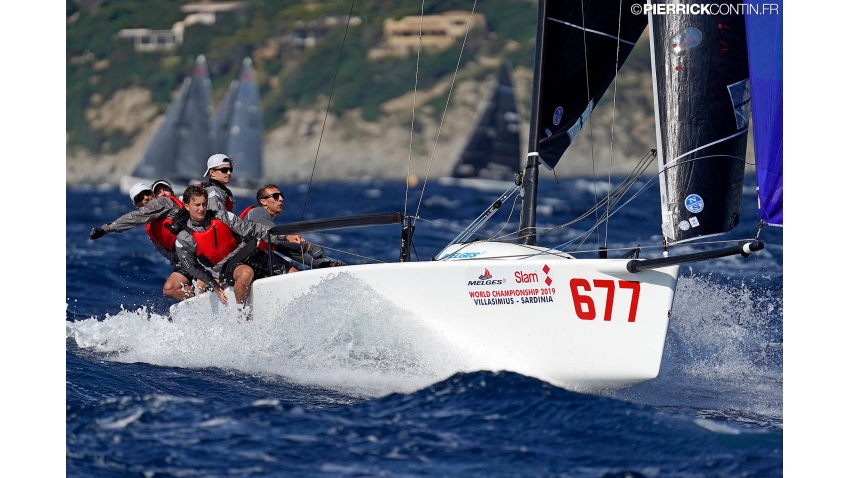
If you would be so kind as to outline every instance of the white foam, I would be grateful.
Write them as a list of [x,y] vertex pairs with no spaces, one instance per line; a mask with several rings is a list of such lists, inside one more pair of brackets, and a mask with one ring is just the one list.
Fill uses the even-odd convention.
[[716,433],[734,435],[738,435],[742,432],[737,428],[727,424],[721,423],[706,419],[702,418],[698,418],[694,420],[694,423],[701,427]]
[[681,405],[712,410],[730,410],[730,416],[742,415],[742,421],[753,414],[766,417],[769,422],[781,421],[783,414],[783,379],[781,331],[782,295],[752,290],[744,285],[734,286],[715,284],[710,277],[692,275],[679,278],[659,377],[652,381],[614,393],[617,397],[655,405]]
[[67,337],[73,337],[79,347],[105,353],[106,359],[123,362],[142,362],[156,365],[194,368],[215,367],[268,376],[281,377],[288,381],[369,396],[378,396],[393,392],[411,392],[445,378],[458,371],[470,370],[464,358],[455,355],[449,345],[438,335],[411,318],[410,313],[382,300],[364,284],[346,274],[340,274],[294,300],[275,320],[246,322],[237,320],[234,307],[223,307],[207,315],[182,314],[171,322],[168,317],[149,312],[144,308],[106,316],[103,320],[91,319],[66,323]]
[[99,427],[106,429],[122,429],[139,419],[144,413],[144,410],[137,410],[129,416],[114,420],[104,420],[98,421]]

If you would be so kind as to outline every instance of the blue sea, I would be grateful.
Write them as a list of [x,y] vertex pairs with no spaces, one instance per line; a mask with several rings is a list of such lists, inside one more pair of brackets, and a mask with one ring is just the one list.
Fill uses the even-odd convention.
[[[171,301],[160,294],[171,268],[156,252],[141,228],[91,241],[88,231],[131,210],[130,200],[112,186],[73,186],[66,189],[66,474],[79,477],[256,476],[705,477],[782,476],[783,470],[783,229],[765,227],[760,237],[767,247],[746,259],[739,256],[682,265],[660,373],[656,379],[621,390],[597,394],[576,393],[527,376],[500,370],[455,370],[442,358],[448,352],[422,344],[414,357],[383,336],[379,320],[401,311],[372,302],[352,305],[348,310],[314,308],[325,323],[294,350],[284,330],[270,331],[251,323],[224,323],[214,331],[167,320]],[[279,223],[345,215],[405,210],[405,184],[393,181],[362,180],[348,182],[280,185],[287,198]],[[503,192],[440,185],[432,181],[409,190],[407,213],[417,213],[414,260],[428,261]],[[648,183],[648,190],[617,211],[607,226],[589,235],[580,249],[644,247],[641,257],[661,257],[660,212],[657,184],[644,177],[631,192]],[[351,264],[398,260],[399,227],[383,226],[305,234],[309,241],[325,246],[327,254]],[[542,232],[574,220],[605,194],[608,182],[580,179],[542,180],[537,225]],[[754,177],[746,177],[740,226],[719,240],[754,237],[758,227]],[[587,220],[540,235],[539,243],[572,252],[592,223]],[[515,232],[519,215],[511,197],[481,231],[489,237]],[[368,328],[357,342],[341,345],[324,337],[332,329],[344,336],[346,327]],[[253,202],[250,198],[238,198],[236,211]],[[690,245],[672,250],[676,254],[698,250]]]

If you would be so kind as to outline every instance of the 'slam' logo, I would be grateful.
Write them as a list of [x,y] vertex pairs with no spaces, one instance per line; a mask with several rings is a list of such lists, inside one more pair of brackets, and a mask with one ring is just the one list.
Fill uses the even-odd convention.
[[484,273],[484,274],[480,276],[479,277],[480,280],[488,280],[492,278],[492,276],[488,269],[486,267]]

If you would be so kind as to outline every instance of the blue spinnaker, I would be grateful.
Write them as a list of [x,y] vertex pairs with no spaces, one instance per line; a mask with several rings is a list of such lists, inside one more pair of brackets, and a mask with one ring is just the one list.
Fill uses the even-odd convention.
[[783,225],[783,89],[782,0],[778,0],[770,5],[747,0],[750,10],[745,18],[747,31],[752,104],[753,131],[760,209],[760,218],[770,225]]

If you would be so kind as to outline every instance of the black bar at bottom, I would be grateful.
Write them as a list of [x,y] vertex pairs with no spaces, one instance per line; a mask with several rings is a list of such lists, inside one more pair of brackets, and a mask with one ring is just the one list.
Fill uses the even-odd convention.
[[743,241],[736,246],[670,257],[654,259],[638,260],[632,260],[627,263],[627,270],[632,273],[669,266],[712,259],[740,254],[744,257],[748,257],[753,252],[760,250],[764,248],[764,244],[759,241]]

